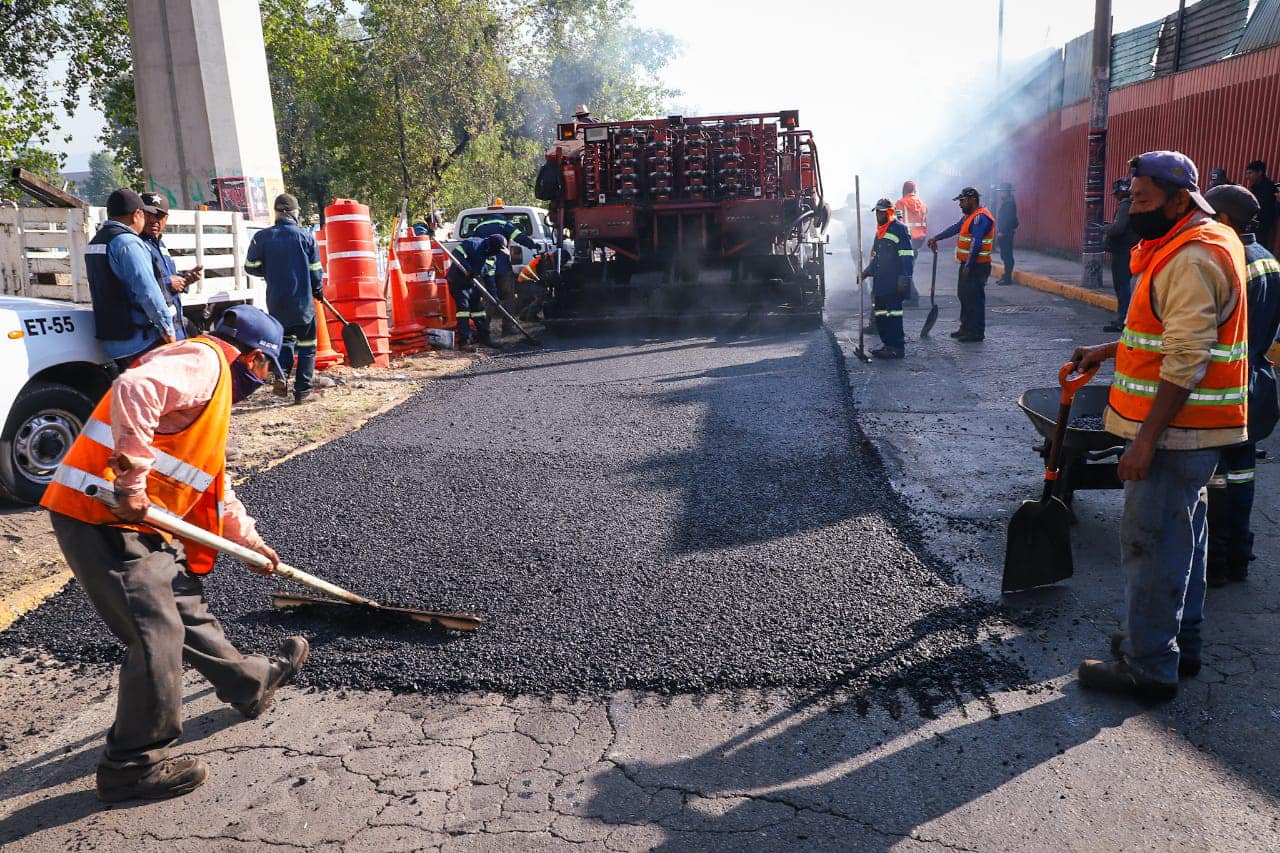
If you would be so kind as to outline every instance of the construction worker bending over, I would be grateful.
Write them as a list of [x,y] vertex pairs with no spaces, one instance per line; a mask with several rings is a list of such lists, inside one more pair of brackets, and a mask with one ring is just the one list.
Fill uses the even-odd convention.
[[980,194],[974,187],[966,187],[953,200],[958,202],[964,216],[960,221],[926,241],[929,248],[936,251],[938,241],[957,235],[956,257],[960,264],[957,292],[961,307],[960,328],[950,336],[962,342],[981,342],[985,335],[985,287],[990,275],[994,232],[994,218],[989,210],[981,206]]
[[1124,505],[1120,523],[1121,556],[1125,585],[1125,630],[1113,637],[1111,661],[1085,660],[1078,670],[1084,688],[1129,694],[1144,701],[1164,701],[1175,697],[1180,677],[1194,677],[1200,670],[1205,589],[1207,485],[1225,448],[1246,441],[1249,374],[1245,251],[1235,231],[1213,220],[1214,210],[1198,191],[1196,166],[1181,152],[1155,150],[1130,160],[1132,174],[1130,224],[1142,240],[1133,251],[1131,268],[1138,277],[1120,341],[1076,350],[1072,358],[1081,372],[1114,357],[1115,373],[1104,418],[1104,429],[1128,442],[1116,470],[1124,485]]
[[484,238],[468,238],[459,242],[451,251],[453,262],[447,270],[447,283],[457,309],[456,347],[463,352],[475,352],[475,346],[472,341],[474,327],[475,336],[479,343],[486,346],[494,346],[491,336],[484,301],[475,279],[482,275],[488,259],[508,250],[506,238],[498,233]]
[[251,240],[244,264],[245,273],[266,278],[267,311],[284,326],[284,342],[281,357],[284,372],[276,384],[275,393],[280,396],[287,396],[287,380],[295,365],[294,403],[314,402],[318,398],[312,388],[333,386],[332,379],[315,377],[317,322],[315,302],[322,298],[322,268],[314,235],[299,225],[300,209],[297,199],[287,192],[275,198],[274,209],[277,217],[274,226],[257,232]]
[[[207,765],[195,758],[169,758],[169,749],[181,733],[183,660],[211,681],[219,698],[252,719],[264,712],[278,687],[292,677],[305,661],[310,647],[302,636],[285,638],[273,656],[243,655],[229,642],[204,600],[201,576],[213,569],[215,553],[206,547],[169,536],[139,522],[152,505],[270,558],[272,566],[254,572],[269,576],[279,561],[233,492],[226,470],[225,453],[232,405],[257,389],[279,365],[282,334],[281,324],[258,309],[244,306],[226,310],[210,336],[199,336],[151,351],[111,385],[56,471],[43,499],[64,558],[109,629],[125,646],[115,716],[96,775],[97,794],[105,802],[176,797],[198,788],[207,777]],[[92,486],[114,495],[117,505],[111,509],[89,494]]]
[[85,261],[95,322],[95,334],[120,371],[124,371],[143,353],[177,338],[171,304],[161,283],[163,272],[140,236],[146,224],[146,215],[159,215],[160,209],[146,204],[133,189],[122,188],[111,192],[107,202],[108,217],[86,248]]
[[871,352],[873,356],[883,359],[902,359],[905,354],[905,337],[903,329],[903,301],[909,292],[912,278],[915,252],[911,245],[909,231],[903,223],[897,220],[892,202],[883,197],[875,205],[877,228],[869,265],[861,274],[862,279],[871,277],[873,281],[873,307],[876,330],[883,346]]
[[1216,587],[1247,579],[1254,537],[1250,524],[1253,503],[1257,443],[1271,434],[1279,418],[1275,369],[1266,353],[1280,330],[1280,266],[1273,255],[1259,243],[1254,232],[1261,208],[1255,196],[1243,186],[1227,184],[1210,189],[1204,196],[1217,213],[1215,219],[1236,231],[1244,247],[1246,264],[1249,381],[1248,408],[1248,441],[1221,449],[1217,468],[1208,488],[1208,547],[1206,573],[1207,586]]
[[[515,289],[516,279],[509,255],[505,252],[490,259],[486,266],[486,283],[492,282],[496,287],[496,292],[491,289],[507,312],[514,314],[517,310]],[[508,243],[517,243],[534,252],[538,251],[538,245],[510,219],[500,214],[496,213],[481,221],[473,230],[470,236],[476,238],[484,238],[495,235],[502,235]],[[508,320],[503,316],[501,329],[503,334],[510,334],[515,331]],[[501,206],[501,198],[495,203]]]

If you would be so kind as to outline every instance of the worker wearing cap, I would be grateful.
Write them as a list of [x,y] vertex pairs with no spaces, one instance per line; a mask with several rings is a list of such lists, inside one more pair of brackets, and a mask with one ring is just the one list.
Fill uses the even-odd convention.
[[140,194],[146,210],[153,207],[157,213],[145,212],[145,223],[141,236],[159,268],[162,290],[170,304],[174,319],[175,336],[179,341],[187,337],[181,299],[181,294],[193,283],[203,278],[203,266],[197,266],[183,275],[178,273],[176,264],[163,240],[163,235],[169,216],[169,203],[167,197],[160,193],[149,192]]
[[963,214],[963,219],[926,241],[930,249],[936,251],[938,241],[957,235],[956,258],[960,265],[957,292],[961,307],[960,328],[950,336],[962,342],[981,342],[985,335],[985,287],[990,275],[995,222],[991,212],[981,205],[980,193],[974,187],[966,187],[953,200],[957,201]]
[[1219,167],[1211,170],[1209,177],[1208,188],[1210,189],[1230,183],[1226,170]]
[[463,352],[475,352],[475,346],[472,342],[473,330],[479,343],[486,346],[493,346],[484,301],[474,279],[483,274],[488,258],[507,252],[507,240],[502,234],[496,234],[483,238],[470,237],[459,242],[451,251],[452,261],[446,273],[448,287],[457,307],[456,347]]
[[1117,300],[1117,315],[1115,320],[1103,327],[1103,331],[1121,334],[1130,301],[1131,288],[1130,253],[1140,240],[1130,225],[1130,178],[1119,178],[1112,184],[1112,192],[1117,204],[1114,219],[1105,225],[1103,249],[1111,254],[1111,273]]
[[[227,639],[204,599],[201,576],[213,568],[215,553],[207,547],[159,532],[142,522],[149,507],[156,507],[268,557],[272,565],[254,572],[271,575],[280,561],[232,490],[224,459],[232,407],[278,371],[283,328],[277,321],[255,307],[241,306],[225,311],[211,335],[195,337],[150,351],[111,385],[58,468],[42,500],[65,560],[111,632],[125,645],[115,716],[97,772],[96,787],[101,800],[158,799],[186,794],[204,782],[208,769],[198,758],[169,758],[169,749],[181,733],[183,661],[211,681],[219,698],[254,719],[270,704],[276,689],[303,666],[309,647],[304,637],[285,638],[273,656],[242,655]],[[115,497],[112,508],[91,495],[96,490]]]
[[915,252],[911,245],[910,234],[906,226],[896,218],[893,202],[883,197],[875,205],[877,229],[869,266],[861,272],[861,279],[871,277],[873,281],[873,312],[877,333],[884,345],[871,352],[873,356],[883,359],[902,359],[905,354],[905,337],[903,329],[903,300],[910,290]]
[[1116,470],[1125,487],[1120,534],[1126,605],[1125,630],[1113,638],[1113,661],[1084,660],[1078,672],[1084,688],[1125,693],[1147,701],[1165,701],[1176,695],[1179,677],[1194,677],[1200,670],[1205,586],[1207,486],[1224,448],[1247,441],[1248,340],[1245,249],[1235,231],[1214,220],[1214,210],[1198,189],[1195,163],[1177,151],[1153,151],[1131,160],[1131,225],[1142,240],[1132,252],[1131,269],[1138,278],[1120,341],[1076,350],[1073,359],[1082,371],[1114,357],[1115,373],[1104,418],[1105,430],[1127,441]]
[[1013,250],[1015,234],[1019,224],[1016,201],[1013,194],[1013,185],[1007,181],[998,186],[995,242],[1001,258],[1003,267],[1002,275],[996,284],[1007,286],[1012,284],[1015,261]]
[[284,326],[284,339],[281,360],[284,371],[275,391],[282,396],[287,394],[285,383],[296,365],[294,384],[295,404],[314,401],[317,324],[315,301],[323,298],[321,263],[314,235],[299,225],[300,210],[297,198],[286,193],[278,196],[274,203],[276,218],[274,226],[257,232],[251,240],[244,264],[245,273],[266,278],[267,311]]
[[1207,586],[1215,587],[1247,579],[1254,537],[1249,523],[1254,499],[1254,477],[1257,443],[1270,435],[1280,417],[1274,366],[1266,354],[1280,329],[1280,265],[1272,254],[1259,243],[1254,232],[1260,210],[1256,197],[1244,187],[1228,183],[1209,190],[1204,196],[1216,212],[1216,220],[1235,230],[1244,246],[1247,279],[1248,355],[1248,441],[1221,449],[1217,470],[1208,485],[1208,547],[1206,571]]
[[111,192],[107,202],[107,219],[86,248],[85,261],[95,322],[95,334],[120,371],[125,370],[142,354],[159,345],[176,339],[175,323],[170,303],[161,284],[163,272],[140,236],[146,224],[146,215],[160,213],[159,208],[146,204],[135,190],[122,188]]
[[574,114],[574,120],[580,124],[597,124],[598,122],[590,116],[590,109],[586,104],[581,104],[576,107]]
[[[496,295],[507,312],[515,314],[516,306],[516,296],[515,292],[516,278],[509,254],[503,253],[491,257],[486,265],[485,276],[486,283],[492,283],[491,293]],[[508,244],[517,243],[536,253],[539,248],[530,236],[524,233],[512,219],[495,210],[479,222],[468,236],[482,239],[496,234],[504,237]],[[502,334],[511,334],[514,329],[504,315],[502,319]],[[499,198],[495,203],[495,207],[501,207],[502,202]]]
[[411,225],[412,233],[416,236],[421,236],[434,237],[439,227],[439,222],[438,218],[435,214],[418,216]]

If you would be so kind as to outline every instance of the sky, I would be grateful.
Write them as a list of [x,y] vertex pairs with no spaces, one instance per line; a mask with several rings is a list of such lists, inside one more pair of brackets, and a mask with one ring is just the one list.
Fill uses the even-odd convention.
[[[907,0],[808,0],[802,3],[771,0],[633,0],[636,26],[664,30],[680,39],[682,51],[660,74],[666,85],[681,92],[674,109],[685,114],[800,110],[802,123],[815,132],[829,198],[841,201],[852,188],[852,176],[871,162],[883,162],[886,148],[901,152],[903,163],[921,163],[960,110],[978,109],[990,97],[986,81],[994,81],[998,0]],[[1061,45],[1093,27],[1094,0],[1004,0],[1004,53],[1006,66]],[[103,118],[87,108],[63,122],[62,131],[72,138],[60,147],[68,156],[68,171],[87,168],[88,154],[96,149]],[[1113,0],[1114,32],[1121,32],[1177,10],[1177,0]],[[864,189],[883,195],[898,188],[874,186]]]

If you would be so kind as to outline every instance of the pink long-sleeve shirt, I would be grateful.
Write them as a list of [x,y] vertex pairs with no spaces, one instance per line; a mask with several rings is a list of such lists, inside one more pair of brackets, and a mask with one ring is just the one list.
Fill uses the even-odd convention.
[[[156,459],[151,443],[155,433],[176,433],[190,426],[199,416],[212,397],[220,375],[220,363],[217,355],[207,344],[185,341],[174,345],[151,351],[140,358],[139,362],[115,381],[110,390],[110,415],[115,450],[110,462],[117,475],[115,486],[120,495],[135,495],[145,491],[146,479]],[[263,544],[255,523],[233,491],[229,475],[224,475],[223,536],[251,549]]]

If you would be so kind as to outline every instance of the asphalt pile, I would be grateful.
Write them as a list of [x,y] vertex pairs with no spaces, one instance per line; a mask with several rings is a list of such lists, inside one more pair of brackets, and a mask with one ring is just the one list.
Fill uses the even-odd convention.
[[[388,604],[483,613],[488,623],[475,635],[452,635],[329,610],[294,613],[272,610],[268,593],[286,582],[259,578],[226,558],[206,581],[207,598],[242,651],[271,651],[282,636],[302,632],[312,640],[312,655],[298,682],[320,688],[605,692],[628,687],[672,694],[768,687],[853,693],[863,702],[898,702],[903,689],[923,712],[954,698],[1022,684],[1026,674],[983,639],[997,614],[924,554],[872,451],[853,424],[843,366],[827,332],[732,340],[572,341],[544,352],[509,354],[442,381],[351,435],[250,478],[238,491],[283,559]],[[113,661],[120,650],[75,584],[0,636],[0,647],[43,649],[70,661]]]

